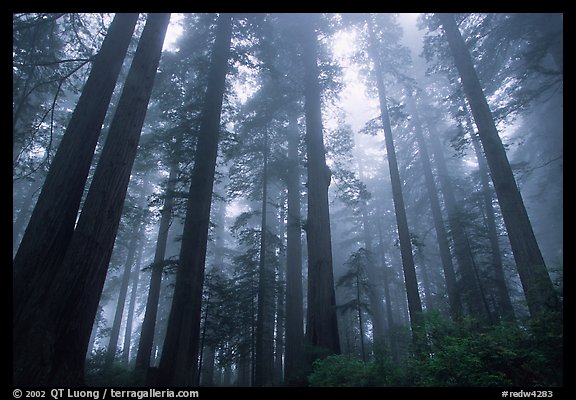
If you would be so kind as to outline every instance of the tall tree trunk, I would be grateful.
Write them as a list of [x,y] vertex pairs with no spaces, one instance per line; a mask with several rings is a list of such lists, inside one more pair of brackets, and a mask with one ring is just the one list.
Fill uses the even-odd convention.
[[[245,342],[241,342],[239,346],[238,351],[238,386],[245,387],[250,386],[250,378],[251,374],[250,363],[250,354],[249,343]],[[248,334],[249,337],[249,331]]]
[[[274,367],[273,386],[282,386],[284,377],[283,370],[284,341],[285,327],[285,280],[286,260],[282,257],[279,261],[277,274],[278,278],[276,284],[277,291],[276,300],[276,319],[274,353]],[[282,188],[278,195],[280,199],[280,209],[275,220],[276,222],[278,237],[281,238],[282,244],[285,236],[284,227],[283,223],[286,217],[286,209],[285,205],[286,197],[286,192]]]
[[392,303],[390,291],[390,276],[387,265],[381,222],[380,218],[378,218],[378,235],[379,251],[381,259],[384,294],[388,327],[388,333],[390,344],[390,349],[393,359],[396,363],[399,362],[399,354],[398,343],[396,333],[396,326],[392,308]]
[[[115,16],[93,65],[92,70],[83,90],[52,163],[13,262],[13,280],[14,372],[15,384],[37,384],[34,377],[21,369],[28,369],[20,360],[26,357],[23,349],[27,348],[26,332],[30,332],[30,326],[22,321],[28,319],[27,312],[36,309],[44,300],[55,273],[61,262],[71,239],[94,152],[115,85],[127,51],[138,17],[137,13],[123,13]],[[21,349],[17,342],[21,340],[25,347]]]
[[360,278],[360,272],[361,271],[357,270],[356,277],[356,298],[357,312],[359,328],[359,333],[361,352],[362,362],[366,362],[365,346],[364,329],[364,325],[362,317],[361,302]]
[[251,286],[250,285],[251,290],[250,315],[251,317],[250,334],[250,385],[254,387],[255,377],[256,355],[256,346],[255,342],[256,334],[256,321],[257,305],[255,300],[257,292],[254,289],[254,282],[250,282]]
[[480,284],[476,278],[474,257],[469,242],[467,234],[462,224],[462,218],[452,185],[450,181],[450,176],[443,152],[442,145],[435,130],[429,125],[430,131],[429,136],[431,147],[438,172],[438,177],[445,207],[448,217],[447,221],[454,244],[454,252],[459,268],[460,280],[457,285],[457,289],[461,300],[467,307],[468,314],[482,321],[490,321],[490,312],[485,306],[485,302],[482,296]]
[[424,294],[424,299],[425,309],[428,310],[434,308],[431,287],[431,283],[427,268],[425,261],[422,261],[419,265],[419,269],[421,272],[422,282],[422,286]]
[[220,127],[220,120],[228,63],[232,30],[232,17],[228,14],[221,14],[218,19],[205,100],[202,114],[195,155],[180,254],[180,262],[176,277],[173,301],[168,323],[158,374],[158,384],[162,386],[190,386],[197,375],[200,327],[200,319],[209,223]]
[[286,253],[286,332],[284,369],[284,380],[287,385],[292,385],[301,368],[304,336],[303,317],[302,259],[300,199],[300,177],[298,151],[299,133],[296,117],[292,112],[289,116],[289,122],[287,134],[288,138],[288,158],[289,162],[287,180],[287,202]]
[[450,314],[452,320],[459,320],[462,315],[462,307],[458,290],[455,271],[450,249],[448,238],[442,215],[438,193],[432,170],[430,159],[423,132],[418,110],[415,103],[409,93],[408,97],[412,110],[414,121],[415,134],[418,145],[419,153],[421,161],[434,224],[446,285]]
[[386,92],[383,77],[383,73],[378,54],[376,42],[372,29],[371,23],[369,20],[370,38],[370,52],[375,68],[382,124],[383,124],[387,156],[390,174],[394,205],[398,231],[404,276],[405,280],[410,318],[410,321],[413,333],[413,337],[416,343],[422,316],[422,307],[418,289],[418,285],[412,250],[410,235],[406,214],[402,191],[402,187],[395,150],[390,120],[387,108]]
[[308,303],[306,333],[308,343],[330,353],[340,354],[340,348],[334,286],[328,192],[328,188],[331,182],[331,172],[326,164],[321,109],[321,94],[317,61],[317,38],[315,30],[315,16],[311,15],[302,16],[301,32],[302,36],[302,60],[304,67],[306,133],[308,182],[308,218],[306,224],[308,255]]
[[[212,293],[208,291],[208,296],[207,303],[205,308],[204,325],[200,347],[201,351],[199,369],[200,384],[204,386],[215,386],[214,375],[216,351],[216,347],[212,344],[205,344],[205,336],[214,337],[217,333],[218,327],[212,316],[212,312],[209,313],[210,305],[210,300],[212,297]],[[225,203],[214,202],[212,213],[212,219],[214,226],[214,235],[213,250],[214,254],[212,272],[217,273],[224,270],[225,244],[224,238],[225,230],[226,206]]]
[[495,125],[493,117],[474,67],[473,61],[452,14],[438,14],[451,50],[462,81],[462,85],[471,109],[482,143],[506,227],[519,274],[531,315],[536,316],[549,310],[559,310],[559,300],[549,275],[537,242],[519,190],[517,185],[504,148]]
[[[363,235],[365,246],[369,256],[369,261],[366,267],[366,272],[368,279],[368,295],[370,306],[370,313],[372,321],[373,341],[375,345],[385,337],[385,314],[381,286],[381,281],[376,266],[377,264],[374,258],[376,254],[374,250],[372,229],[371,228],[369,212],[366,203],[361,208],[363,228]],[[359,177],[362,182],[364,179],[364,168],[362,158],[358,156],[358,161]]]
[[46,292],[50,300],[26,313],[26,317],[16,321],[14,332],[22,332],[21,336],[16,336],[15,355],[15,381],[22,385],[27,384],[61,386],[73,386],[82,384],[85,356],[92,326],[96,313],[114,243],[140,135],[161,53],[162,46],[170,14],[149,14],[125,83],[114,118],[79,219],[65,256]]
[[[515,321],[514,310],[506,284],[506,280],[502,263],[502,258],[496,225],[496,217],[493,202],[493,191],[490,185],[489,179],[490,179],[486,161],[478,137],[474,132],[470,132],[471,137],[479,168],[480,179],[482,187],[483,200],[486,216],[485,218],[491,250],[491,262],[493,269],[495,288],[496,286],[496,297],[498,308],[498,312],[501,318],[506,321]],[[471,128],[471,121],[467,120]]]
[[202,369],[201,378],[200,382],[202,386],[214,386],[214,366],[216,353],[216,349],[211,345],[207,345],[203,351],[204,354],[202,362]]
[[364,206],[362,212],[364,231],[364,240],[369,256],[370,261],[366,267],[366,272],[368,279],[368,298],[370,306],[370,314],[372,322],[372,332],[373,340],[375,344],[385,337],[385,315],[382,290],[382,282],[379,272],[376,267],[375,254],[374,247],[372,241],[372,234],[369,225],[369,219],[366,208]]
[[174,189],[178,171],[178,163],[175,162],[171,165],[165,195],[164,206],[162,210],[154,258],[151,275],[144,319],[142,325],[135,365],[135,369],[144,373],[150,365],[152,348],[153,348],[154,336],[162,283],[163,263],[165,257],[168,234],[172,219],[172,212],[174,201]]
[[207,292],[207,297],[205,302],[206,304],[204,308],[204,322],[201,333],[199,346],[200,350],[199,357],[199,364],[197,376],[192,384],[197,387],[200,383],[201,374],[202,374],[204,347],[209,322],[208,322],[211,315],[210,311],[211,307],[210,299],[212,294],[209,289]]
[[135,266],[134,271],[133,269],[132,287],[128,311],[126,321],[123,350],[121,357],[122,361],[127,364],[130,362],[130,356],[132,336],[132,332],[135,308],[136,304],[139,281],[140,274],[140,270],[144,248],[145,243],[145,239],[143,238],[139,247],[137,254]]
[[134,263],[137,247],[141,234],[140,230],[141,222],[140,223],[137,232],[133,232],[129,243],[127,256],[121,282],[116,309],[105,359],[105,365],[108,369],[112,364],[116,357],[117,348],[119,336],[126,300],[127,293],[131,275],[132,267]]
[[274,276],[269,265],[267,243],[267,237],[269,233],[267,225],[267,220],[268,186],[267,182],[268,174],[268,134],[265,130],[264,137],[264,150],[262,179],[263,185],[262,191],[261,226],[260,249],[258,291],[258,301],[256,331],[256,354],[255,377],[254,386],[268,386],[272,385],[274,360],[273,359],[273,341],[274,329],[273,325],[274,321],[273,316],[274,310],[273,299]]

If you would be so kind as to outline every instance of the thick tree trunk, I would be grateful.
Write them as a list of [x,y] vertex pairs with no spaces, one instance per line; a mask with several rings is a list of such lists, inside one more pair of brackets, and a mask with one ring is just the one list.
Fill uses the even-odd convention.
[[418,285],[412,250],[410,235],[402,191],[402,186],[400,178],[389,116],[387,108],[387,102],[382,70],[373,33],[371,32],[370,38],[371,42],[370,46],[372,59],[375,66],[381,118],[384,130],[385,141],[392,188],[393,198],[399,238],[403,269],[406,287],[411,326],[415,341],[421,322],[422,307],[418,289]]
[[59,386],[74,386],[82,384],[85,356],[92,326],[96,313],[114,243],[139,139],[160,57],[165,33],[171,14],[149,14],[125,83],[114,118],[79,219],[65,256],[46,292],[47,296],[43,305],[33,308],[15,324],[15,332],[22,332],[14,348],[16,357],[15,381],[22,385],[27,384]]
[[418,146],[421,161],[434,224],[444,275],[448,297],[450,315],[453,320],[459,320],[462,315],[462,307],[457,287],[456,275],[452,258],[447,234],[442,215],[438,193],[432,170],[432,168],[418,112],[416,105],[410,96],[409,101],[413,110],[415,134]]
[[178,171],[178,163],[174,162],[171,166],[165,194],[164,206],[162,210],[153,264],[150,281],[145,313],[140,336],[138,349],[136,358],[135,369],[143,372],[147,371],[151,363],[151,354],[153,346],[155,329],[161,290],[163,268],[162,263],[165,257],[168,234],[172,218],[172,211],[174,200],[174,189]]
[[173,301],[168,323],[158,374],[158,384],[162,386],[190,386],[197,376],[198,362],[201,304],[203,287],[209,223],[220,127],[220,120],[228,63],[232,30],[232,17],[228,14],[221,14],[218,19],[205,100],[201,121],[193,168],[180,255],[180,263],[177,273]]
[[302,45],[302,56],[305,78],[305,102],[307,159],[308,215],[306,224],[308,255],[308,303],[306,333],[308,343],[326,352],[340,354],[340,349],[333,272],[328,190],[331,180],[331,170],[326,166],[321,109],[321,93],[318,78],[319,74],[317,62],[317,38],[314,26],[314,17],[309,15],[302,18],[301,32],[303,36]]
[[[46,292],[63,258],[71,239],[94,152],[115,85],[127,51],[138,17],[137,13],[116,14],[110,26],[99,53],[95,60],[90,74],[52,163],[16,254],[13,265],[13,306],[14,338],[18,341],[25,338],[25,334],[30,328],[22,321],[28,318],[26,313],[44,303],[47,296]],[[24,355],[24,349],[14,342],[14,367],[15,385],[36,384],[34,378],[28,383],[25,377],[28,373],[21,370],[20,360]]]
[[524,205],[522,197],[518,188],[503,145],[500,138],[488,104],[475,70],[472,59],[465,42],[460,33],[452,14],[438,14],[452,52],[454,60],[462,81],[462,85],[471,109],[482,143],[504,220],[507,229],[512,250],[531,315],[536,316],[549,310],[559,310],[559,300],[547,270]]
[[300,199],[300,178],[298,153],[299,133],[296,116],[290,113],[288,131],[288,157],[289,163],[287,179],[287,205],[287,209],[286,246],[287,257],[286,264],[286,332],[284,369],[284,380],[287,385],[291,385],[295,381],[301,368],[304,336],[303,317],[302,259]]

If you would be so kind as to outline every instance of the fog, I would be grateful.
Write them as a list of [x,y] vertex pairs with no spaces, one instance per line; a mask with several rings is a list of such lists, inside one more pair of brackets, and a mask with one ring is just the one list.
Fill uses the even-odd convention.
[[314,14],[196,14],[14,13],[13,20],[13,380],[15,386],[192,387],[368,386],[379,387],[487,386],[556,387],[563,385],[563,15],[506,13]]

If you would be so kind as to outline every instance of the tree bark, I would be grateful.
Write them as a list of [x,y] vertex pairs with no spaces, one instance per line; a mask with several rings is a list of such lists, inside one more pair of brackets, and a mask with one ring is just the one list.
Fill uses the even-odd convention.
[[465,229],[462,225],[462,219],[451,182],[450,177],[443,152],[442,145],[435,130],[430,127],[431,131],[430,138],[431,149],[433,153],[436,164],[440,186],[443,197],[446,210],[448,217],[447,221],[454,244],[454,253],[459,267],[458,272],[460,276],[460,280],[457,284],[457,290],[463,305],[467,307],[467,314],[482,321],[490,321],[490,315],[489,311],[485,306],[478,280],[476,279],[474,258]]
[[112,364],[116,357],[117,348],[121,326],[131,274],[132,268],[135,258],[138,242],[140,238],[140,227],[138,227],[137,232],[133,233],[129,243],[127,256],[122,277],[116,309],[105,359],[105,365],[108,369]]
[[[71,239],[94,152],[115,85],[127,51],[138,17],[137,13],[116,14],[110,26],[101,48],[94,62],[92,69],[52,163],[13,262],[13,309],[14,337],[18,342],[30,328],[21,322],[27,318],[26,313],[44,302],[53,277],[63,258]],[[24,350],[15,344],[14,349],[15,371],[15,384],[36,384],[35,379],[29,382],[25,380],[26,372],[19,369],[27,367],[18,366]]]
[[378,246],[381,259],[384,295],[386,310],[388,334],[390,342],[390,350],[392,355],[392,359],[397,363],[400,359],[399,354],[398,343],[396,333],[396,329],[395,318],[393,314],[390,287],[390,276],[387,265],[384,244],[384,239],[382,231],[382,226],[380,218],[378,218]]
[[14,331],[23,333],[17,337],[14,349],[18,361],[14,369],[16,382],[20,385],[26,384],[60,386],[81,386],[83,379],[84,361],[92,326],[97,309],[114,243],[140,135],[159,62],[164,37],[170,17],[169,13],[149,14],[131,66],[97,167],[79,219],[65,256],[45,293],[49,301],[28,311],[26,317],[17,321]]
[[178,171],[178,163],[174,162],[171,166],[165,194],[164,206],[161,215],[160,223],[150,281],[145,313],[140,336],[135,365],[135,369],[145,373],[150,365],[152,348],[153,348],[154,336],[162,283],[163,263],[165,257],[168,234],[172,218],[172,212],[174,200],[174,189]]
[[[374,258],[376,254],[373,243],[373,238],[368,207],[365,203],[361,207],[363,230],[363,235],[366,249],[370,259],[366,267],[366,272],[368,279],[368,295],[370,306],[370,313],[372,321],[372,329],[373,343],[376,344],[384,339],[385,335],[385,314],[383,301],[383,297],[381,289],[381,280],[378,272],[376,260]],[[360,180],[364,181],[364,168],[362,160],[360,156],[358,160],[359,176]]]
[[243,342],[239,344],[238,355],[238,386],[246,387],[250,386],[251,380],[250,355],[249,342]]
[[207,345],[209,346],[205,346],[205,350],[202,352],[206,355],[203,358],[202,362],[201,385],[204,386],[214,386],[214,365],[215,361],[216,349],[211,345]]
[[256,331],[256,355],[255,378],[254,386],[272,386],[274,361],[273,358],[274,313],[273,300],[274,274],[270,269],[268,257],[267,239],[268,231],[267,222],[268,210],[267,212],[268,192],[267,176],[268,174],[268,133],[264,132],[264,150],[262,180],[263,181],[262,192],[261,223],[260,249],[258,291],[258,301]]
[[220,127],[220,120],[228,63],[232,30],[232,17],[228,14],[221,14],[218,19],[205,100],[201,121],[193,168],[180,254],[180,263],[177,273],[173,301],[168,323],[158,374],[158,384],[162,386],[190,386],[197,376],[198,362],[201,304],[209,223]]
[[356,301],[357,311],[359,330],[360,343],[362,362],[366,362],[365,344],[364,331],[364,323],[362,317],[361,301],[360,274],[360,268],[358,268],[356,272]]
[[138,250],[136,260],[135,267],[132,273],[132,287],[128,311],[126,321],[124,340],[123,349],[121,357],[122,361],[127,365],[130,361],[130,356],[134,315],[136,304],[142,258],[145,242],[144,238],[143,238]]
[[393,196],[393,200],[398,230],[402,262],[407,294],[410,322],[415,340],[421,324],[422,315],[422,307],[418,289],[418,284],[412,251],[412,247],[402,191],[402,187],[395,150],[390,120],[388,112],[385,87],[383,77],[383,73],[371,24],[370,25],[370,52],[375,68],[382,124],[383,124],[385,141]]
[[452,14],[438,14],[454,57],[454,61],[461,77],[462,85],[471,109],[482,143],[492,179],[509,237],[510,243],[526,298],[530,314],[534,317],[549,310],[557,311],[559,307],[559,300],[547,270],[524,205],[522,197],[518,188],[503,145],[500,138],[486,98],[475,70],[472,58]]
[[[285,280],[286,260],[282,257],[278,262],[276,289],[277,287],[276,304],[276,320],[274,344],[274,365],[273,386],[282,386],[284,378],[283,365],[285,325]],[[280,198],[280,209],[275,220],[277,229],[277,234],[283,244],[283,239],[285,236],[284,227],[284,221],[286,217],[286,193],[283,189],[279,189],[278,197]]]
[[418,111],[414,101],[409,94],[409,102],[413,111],[415,134],[418,145],[419,153],[421,161],[434,224],[447,290],[450,315],[453,321],[459,320],[462,316],[462,307],[458,290],[455,271],[450,249],[448,238],[442,215],[438,193],[434,179],[430,158],[423,133]]
[[284,378],[285,383],[290,386],[297,377],[301,368],[304,336],[303,317],[302,257],[301,231],[300,182],[299,160],[298,155],[299,132],[296,117],[292,112],[289,116],[289,122],[287,134],[288,138],[288,157],[289,163],[287,179],[287,209],[286,246],[287,257],[286,264],[286,337],[285,341]]
[[326,164],[321,109],[321,92],[318,79],[319,73],[317,62],[317,40],[314,17],[309,15],[302,19],[301,32],[303,36],[302,43],[302,59],[304,70],[306,131],[308,187],[308,216],[306,224],[308,255],[308,303],[306,333],[307,341],[313,346],[320,348],[325,352],[339,354],[340,348],[334,286],[328,192],[332,173]]
[[[485,218],[491,250],[491,262],[493,269],[495,288],[496,286],[496,298],[500,317],[505,321],[511,322],[515,321],[514,311],[507,286],[502,262],[502,258],[496,225],[496,217],[493,202],[493,191],[489,182],[490,177],[484,156],[478,136],[473,132],[469,132],[472,138],[472,142],[478,163],[484,206],[486,216]],[[469,120],[469,126],[472,126]]]

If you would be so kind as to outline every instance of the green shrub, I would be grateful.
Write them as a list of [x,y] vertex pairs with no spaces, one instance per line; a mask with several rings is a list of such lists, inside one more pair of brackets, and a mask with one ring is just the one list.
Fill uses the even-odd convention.
[[428,357],[413,360],[411,371],[412,383],[417,386],[557,386],[562,384],[562,320],[549,314],[543,321],[536,319],[531,320],[527,327],[521,327],[511,323],[503,323],[489,327],[480,327],[473,319],[455,323],[428,316],[426,325],[431,351]]
[[314,362],[313,366],[313,370],[308,379],[310,386],[332,386],[345,387],[370,386],[374,385],[373,379],[374,379],[372,368],[367,364],[357,359],[342,355],[333,355]]
[[108,386],[128,387],[141,385],[141,379],[134,372],[131,366],[117,361],[113,363],[109,367],[105,367],[105,351],[100,351],[90,355],[86,361],[85,368],[85,382],[87,386],[97,387]]
[[312,372],[307,376],[310,386],[414,386],[437,387],[457,386],[474,387],[513,386],[522,387],[563,386],[563,327],[561,315],[550,313],[529,321],[525,326],[508,323],[503,323],[493,326],[483,326],[473,319],[466,319],[457,323],[442,319],[439,315],[429,313],[425,318],[425,333],[428,346],[426,354],[422,351],[400,365],[394,364],[387,354],[376,347],[373,361],[364,362],[350,356],[332,355],[314,362]]

